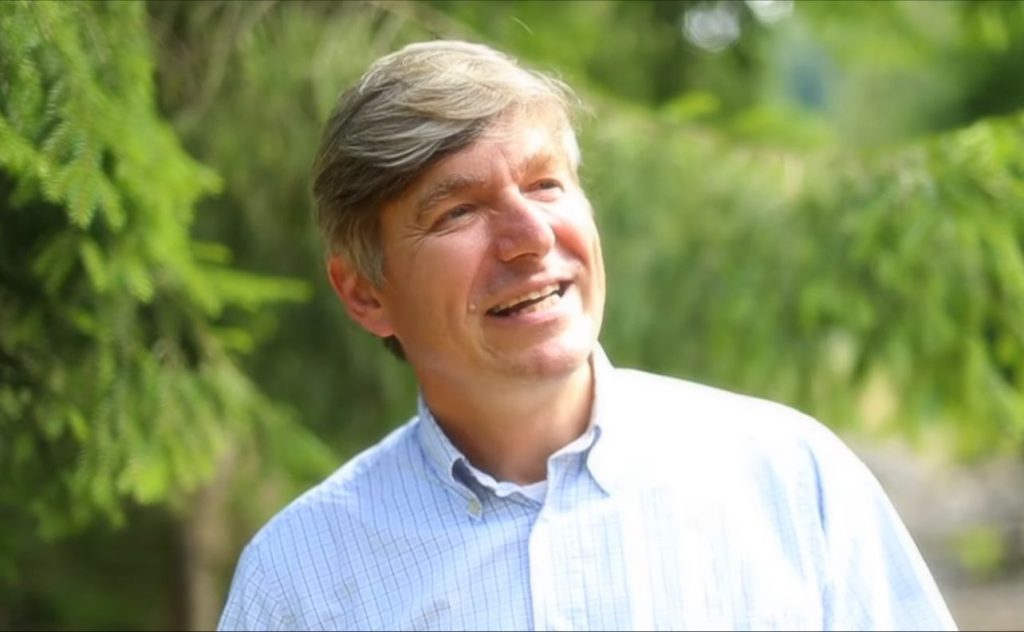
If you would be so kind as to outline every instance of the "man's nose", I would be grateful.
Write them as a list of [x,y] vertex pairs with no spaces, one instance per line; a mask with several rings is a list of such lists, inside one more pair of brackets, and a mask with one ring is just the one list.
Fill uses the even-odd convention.
[[555,246],[555,236],[551,213],[540,205],[525,198],[519,190],[507,195],[496,210],[493,231],[497,256],[504,261],[510,261],[523,256],[536,256],[542,258]]

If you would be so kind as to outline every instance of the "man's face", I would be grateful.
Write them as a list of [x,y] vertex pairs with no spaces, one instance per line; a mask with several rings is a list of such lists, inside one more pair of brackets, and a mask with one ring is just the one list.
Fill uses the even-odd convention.
[[599,239],[590,205],[578,183],[569,147],[574,145],[566,126],[554,115],[521,115],[503,119],[471,146],[438,162],[381,213],[381,229],[386,283],[376,290],[383,320],[399,340],[418,377],[460,383],[475,377],[543,377],[569,374],[588,359],[600,329],[605,295],[605,279]]

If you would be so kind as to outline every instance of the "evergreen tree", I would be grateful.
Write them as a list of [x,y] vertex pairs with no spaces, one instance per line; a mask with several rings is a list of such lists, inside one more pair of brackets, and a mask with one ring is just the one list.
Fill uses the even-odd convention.
[[[198,199],[221,189],[219,176],[190,157],[155,107],[152,52],[147,34],[145,6],[140,3],[58,3],[10,2],[0,4],[0,189],[3,226],[0,232],[0,419],[0,508],[17,516],[27,509],[44,536],[59,535],[102,516],[118,522],[125,502],[172,502],[208,478],[225,447],[249,435],[253,427],[280,428],[289,419],[257,389],[239,366],[238,355],[256,346],[252,317],[274,302],[300,300],[309,294],[305,283],[246,272],[229,265],[229,250],[214,242],[195,241],[190,232]],[[11,571],[11,550],[1,559]]]

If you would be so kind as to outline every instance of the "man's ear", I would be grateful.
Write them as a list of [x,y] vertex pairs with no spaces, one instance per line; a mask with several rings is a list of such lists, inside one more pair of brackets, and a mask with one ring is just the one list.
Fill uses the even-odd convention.
[[380,289],[364,276],[345,257],[338,255],[331,255],[327,262],[328,276],[334,290],[342,302],[351,318],[370,333],[382,338],[394,335],[388,311],[380,298]]

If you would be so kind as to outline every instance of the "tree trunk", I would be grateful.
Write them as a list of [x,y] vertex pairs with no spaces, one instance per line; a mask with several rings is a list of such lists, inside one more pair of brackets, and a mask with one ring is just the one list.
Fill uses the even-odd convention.
[[230,447],[221,458],[211,481],[197,490],[193,496],[189,510],[183,521],[181,532],[183,547],[182,563],[183,593],[186,618],[186,630],[210,630],[215,629],[225,596],[221,581],[221,572],[226,561],[225,556],[230,539],[229,521],[226,515],[227,504],[237,461],[237,453]]

